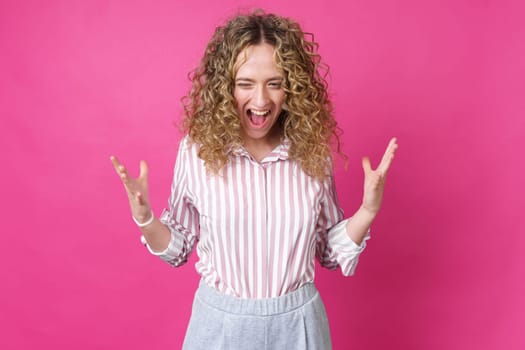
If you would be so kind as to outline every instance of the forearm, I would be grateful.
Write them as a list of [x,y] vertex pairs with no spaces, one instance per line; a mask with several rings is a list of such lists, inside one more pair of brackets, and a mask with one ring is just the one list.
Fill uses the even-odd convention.
[[168,227],[161,222],[158,218],[155,218],[152,223],[140,229],[149,247],[155,252],[161,252],[165,250],[168,246],[171,238],[171,234]]
[[367,209],[362,205],[356,212],[348,221],[346,227],[347,233],[350,239],[358,245],[362,245],[361,244],[377,214]]

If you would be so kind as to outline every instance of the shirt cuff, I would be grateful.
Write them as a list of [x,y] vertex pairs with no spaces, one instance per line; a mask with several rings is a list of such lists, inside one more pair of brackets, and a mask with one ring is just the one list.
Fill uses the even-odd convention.
[[345,219],[331,228],[328,235],[334,252],[336,252],[336,259],[344,275],[347,276],[353,275],[357,266],[359,256],[366,247],[366,241],[371,238],[369,228],[361,244],[357,244],[349,237],[346,229],[346,225],[349,219]]
[[142,244],[146,247],[151,254],[157,256],[161,258],[166,257],[166,259],[169,255],[170,247],[171,245],[172,247],[174,238],[172,234],[167,248],[164,250],[159,252],[153,251],[151,247],[148,244],[143,234],[140,238]]
[[340,243],[343,247],[347,247],[348,251],[349,250],[362,252],[366,246],[366,241],[371,238],[370,233],[370,227],[368,230],[363,240],[360,245],[354,242],[349,236],[346,229],[347,223],[350,218],[349,218],[340,222],[331,228],[329,233],[329,237],[335,241]]
[[170,214],[165,208],[159,218],[162,223],[167,226],[170,232],[170,240],[168,244],[167,248],[162,251],[155,251],[150,247],[145,238],[144,235],[141,235],[141,242],[148,250],[152,255],[156,256],[165,261],[172,261],[177,258],[182,250],[182,246],[183,244],[182,239],[177,239],[177,234],[172,227],[171,223]]

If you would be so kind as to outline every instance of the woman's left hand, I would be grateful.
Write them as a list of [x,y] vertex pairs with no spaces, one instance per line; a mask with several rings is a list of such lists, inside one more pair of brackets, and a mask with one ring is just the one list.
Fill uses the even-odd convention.
[[364,172],[364,179],[363,208],[365,209],[374,215],[376,215],[381,206],[386,176],[389,168],[394,157],[395,152],[398,147],[397,140],[396,138],[392,138],[389,143],[380,163],[376,170],[372,170],[370,161],[368,157],[364,157],[362,160],[362,164]]

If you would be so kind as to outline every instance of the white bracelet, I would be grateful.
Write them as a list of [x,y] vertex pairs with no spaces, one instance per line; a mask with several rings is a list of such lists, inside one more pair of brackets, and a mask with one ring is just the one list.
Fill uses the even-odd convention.
[[153,211],[151,211],[151,215],[149,219],[146,222],[142,223],[141,223],[132,215],[133,220],[136,224],[138,227],[142,228],[146,226],[147,226],[152,223],[155,217]]

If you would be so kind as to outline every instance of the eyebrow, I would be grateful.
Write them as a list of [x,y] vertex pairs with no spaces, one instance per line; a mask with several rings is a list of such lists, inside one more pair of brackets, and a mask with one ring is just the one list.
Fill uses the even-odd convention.
[[[251,82],[255,82],[255,80],[248,78],[240,77],[235,79],[236,82],[241,81]],[[268,81],[282,81],[283,79],[283,77],[279,76],[275,76],[277,77],[273,77],[266,80]]]

